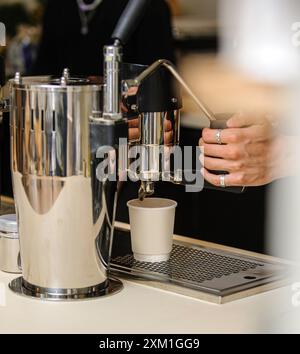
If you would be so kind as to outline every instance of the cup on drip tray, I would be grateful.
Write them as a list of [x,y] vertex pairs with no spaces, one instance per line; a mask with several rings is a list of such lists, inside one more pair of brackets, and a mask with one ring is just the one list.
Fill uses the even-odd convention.
[[175,217],[175,213],[177,202],[169,199],[157,198],[147,198],[142,201],[138,199],[128,201],[127,205],[129,209],[129,214],[131,233],[131,237],[132,249],[134,257],[137,261],[148,262],[160,262],[167,261],[170,257],[173,241],[173,234]]

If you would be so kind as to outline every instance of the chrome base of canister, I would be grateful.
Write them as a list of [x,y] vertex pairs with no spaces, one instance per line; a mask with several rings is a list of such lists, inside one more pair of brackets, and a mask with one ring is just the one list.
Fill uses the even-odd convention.
[[74,289],[46,288],[35,286],[25,281],[22,277],[18,277],[9,283],[9,288],[15,293],[27,297],[35,298],[43,300],[58,301],[67,301],[95,299],[100,297],[112,295],[122,290],[123,289],[123,285],[121,281],[115,278],[110,278],[105,282],[91,287]]

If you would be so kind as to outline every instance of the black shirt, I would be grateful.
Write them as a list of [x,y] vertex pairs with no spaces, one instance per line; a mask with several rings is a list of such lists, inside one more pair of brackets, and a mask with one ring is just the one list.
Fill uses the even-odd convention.
[[[34,74],[47,74],[60,75],[64,67],[68,67],[73,75],[101,75],[103,71],[103,46],[110,43],[110,37],[119,18],[128,2],[127,0],[103,0],[96,10],[92,19],[89,24],[89,32],[85,35],[81,34],[81,24],[77,0],[49,0],[44,16],[43,33],[35,67]],[[170,9],[164,0],[152,0],[152,2],[138,27],[127,44],[124,48],[124,62],[144,64],[150,64],[156,60],[163,58],[174,61],[173,43],[171,25]]]

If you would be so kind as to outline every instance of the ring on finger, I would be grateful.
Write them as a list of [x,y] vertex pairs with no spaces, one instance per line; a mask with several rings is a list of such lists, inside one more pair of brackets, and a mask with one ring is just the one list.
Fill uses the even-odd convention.
[[223,130],[218,129],[220,130],[217,130],[215,138],[216,138],[216,140],[217,144],[222,145],[221,135],[222,131]]
[[224,174],[219,176],[220,180],[220,185],[222,188],[226,188],[226,184],[225,179],[226,176]]

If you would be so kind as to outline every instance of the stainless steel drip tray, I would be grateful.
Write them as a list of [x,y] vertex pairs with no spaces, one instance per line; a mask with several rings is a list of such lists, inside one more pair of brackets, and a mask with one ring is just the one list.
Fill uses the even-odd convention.
[[287,283],[289,267],[280,263],[265,261],[253,257],[243,256],[227,251],[222,251],[212,248],[206,248],[190,243],[174,241],[173,249],[169,261],[156,263],[140,262],[135,260],[131,250],[130,235],[129,231],[117,229],[115,234],[111,264],[112,273],[121,273],[145,284],[161,288],[216,303],[223,303],[275,288]]

